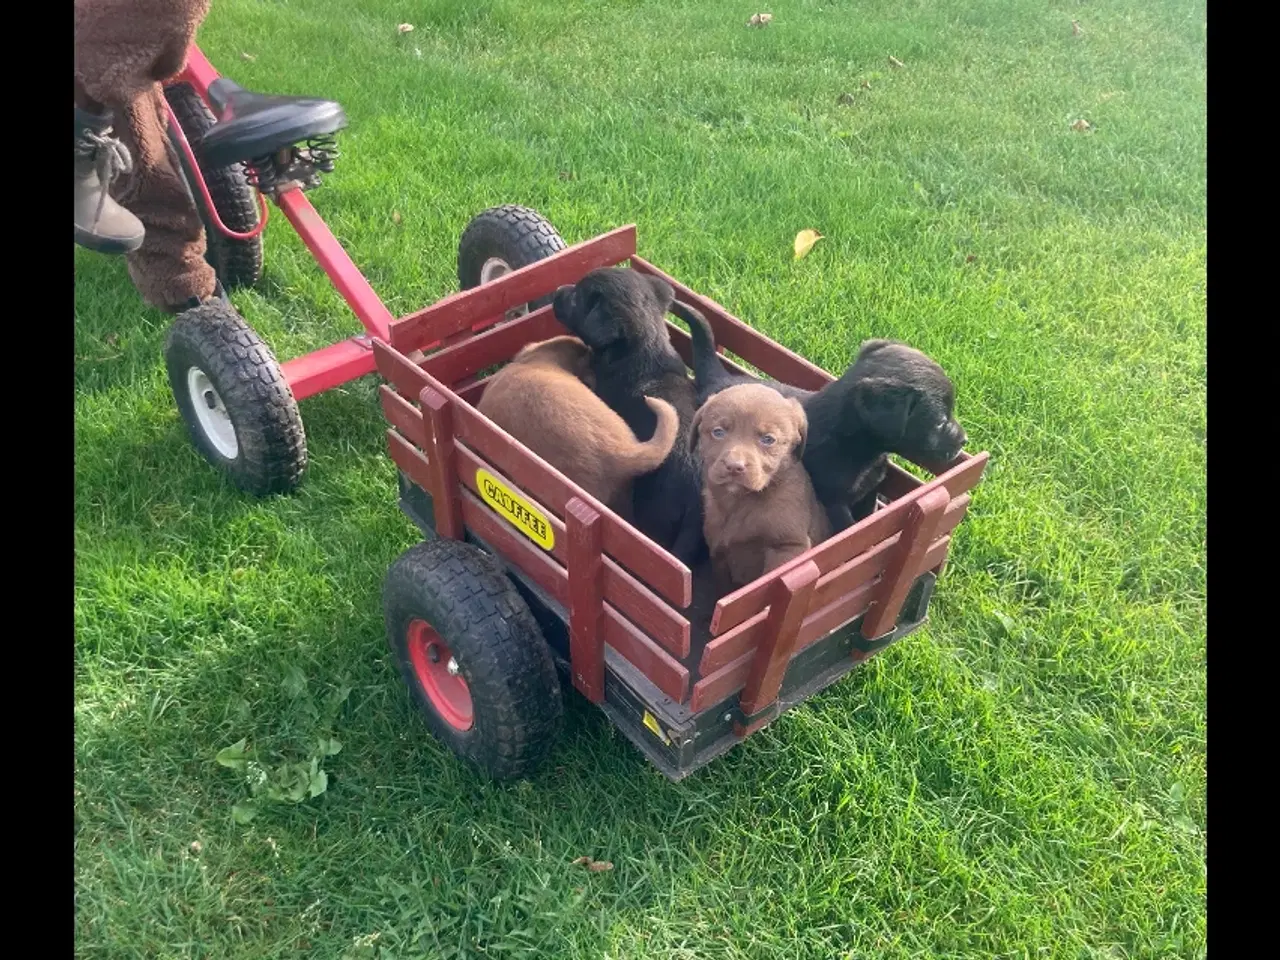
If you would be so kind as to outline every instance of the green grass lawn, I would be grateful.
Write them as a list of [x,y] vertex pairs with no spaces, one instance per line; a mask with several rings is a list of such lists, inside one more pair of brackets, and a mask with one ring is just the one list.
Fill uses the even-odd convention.
[[[416,535],[399,511],[372,377],[304,403],[312,467],[297,496],[255,502],[229,488],[190,447],[164,380],[161,351],[168,318],[141,306],[121,261],[76,251],[76,896],[78,952],[85,957],[1046,958],[1189,958],[1205,956],[1205,38],[1204,0],[781,0],[770,5],[683,0],[218,0],[198,39],[219,69],[251,89],[335,97],[350,116],[341,161],[313,201],[395,313],[453,292],[457,236],[474,212],[506,201],[537,207],[571,243],[635,221],[642,254],[785,345],[838,372],[865,337],[899,337],[935,356],[953,376],[971,448],[994,458],[956,541],[927,627],[680,785],[669,784],[587,704],[571,701],[563,742],[536,781],[501,789],[479,782],[428,736],[389,660],[378,599],[385,569]],[[278,214],[267,231],[267,279],[235,304],[283,359],[356,332],[355,321]],[[249,787],[215,755],[243,738],[264,764],[307,763],[330,735],[343,749],[323,760],[328,790],[311,800],[268,805],[246,826],[232,820]],[[806,227],[825,235],[805,260],[792,262],[791,238]],[[614,863],[598,874],[571,863],[581,855]],[[744,25],[760,9],[775,15],[764,30]]]

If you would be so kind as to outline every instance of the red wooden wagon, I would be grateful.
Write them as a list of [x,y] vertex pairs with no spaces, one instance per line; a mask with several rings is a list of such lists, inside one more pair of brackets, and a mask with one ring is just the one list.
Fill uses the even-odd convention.
[[[721,346],[777,380],[816,390],[833,377],[762,335],[636,255],[636,228],[628,225],[392,322],[389,342],[373,342],[392,457],[399,470],[402,508],[428,539],[402,556],[387,576],[387,624],[392,648],[434,731],[457,751],[499,777],[524,774],[544,755],[558,709],[559,688],[536,651],[542,649],[666,776],[679,780],[923,623],[934,585],[989,454],[964,455],[927,484],[893,464],[881,488],[881,508],[851,528],[728,596],[712,597],[706,570],[692,571],[499,428],[474,408],[488,381],[482,376],[526,344],[566,332],[547,305],[513,320],[505,312],[577,281],[593,268],[622,265],[667,279],[682,300],[704,311]],[[669,323],[671,340],[689,363],[689,335]],[[498,609],[516,611],[494,640]],[[504,578],[478,560],[482,553],[498,559]]]
[[[166,347],[166,363],[178,406],[203,454],[248,491],[267,494],[296,487],[307,459],[297,401],[378,369],[391,456],[399,469],[400,504],[427,538],[401,556],[386,575],[384,598],[388,637],[403,674],[436,735],[496,778],[531,772],[550,747],[561,711],[561,671],[667,776],[679,780],[923,623],[937,576],[989,455],[965,455],[926,484],[894,465],[882,483],[880,510],[844,532],[726,597],[712,596],[706,571],[692,571],[476,411],[487,373],[528,343],[565,332],[546,304],[555,289],[599,267],[621,265],[666,278],[682,300],[703,310],[721,346],[775,379],[813,390],[832,380],[829,374],[763,336],[637,256],[635,227],[625,227],[569,248],[546,220],[527,208],[497,207],[475,217],[462,236],[458,258],[461,293],[395,320],[303,194],[334,166],[334,132],[346,123],[339,106],[328,101],[262,97],[224,81],[194,46],[185,73],[167,88],[173,139],[210,237],[210,258],[226,287],[256,282],[262,265],[261,234],[269,197],[292,224],[367,332],[280,364],[229,303],[208,303],[177,317]],[[671,340],[689,362],[689,335],[672,323]]]

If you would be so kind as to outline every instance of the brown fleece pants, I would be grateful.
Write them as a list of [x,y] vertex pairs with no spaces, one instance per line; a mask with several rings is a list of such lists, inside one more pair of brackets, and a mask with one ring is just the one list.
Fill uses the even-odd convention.
[[74,0],[75,105],[96,113],[113,112],[115,131],[134,156],[133,172],[115,182],[112,195],[142,222],[147,233],[141,248],[126,256],[129,274],[144,301],[161,309],[181,308],[192,296],[203,300],[214,293],[215,273],[205,260],[206,240],[201,222],[168,146],[166,105],[160,84],[183,70],[188,46],[208,11],[210,0]]

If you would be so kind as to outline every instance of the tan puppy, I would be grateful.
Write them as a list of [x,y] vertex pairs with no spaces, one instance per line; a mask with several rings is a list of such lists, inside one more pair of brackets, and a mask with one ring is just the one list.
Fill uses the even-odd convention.
[[666,401],[645,397],[645,401],[657,417],[657,428],[648,442],[639,442],[624,420],[591,391],[591,353],[581,340],[571,336],[562,336],[525,346],[487,385],[477,409],[608,507],[629,514],[630,486],[635,478],[655,470],[664,462],[676,440],[679,426],[675,409]]
[[801,461],[807,434],[807,420],[801,404],[760,383],[730,387],[714,395],[698,410],[692,425],[690,445],[701,454],[703,483],[704,531],[718,585],[730,590],[745,585],[810,548],[830,535],[829,523]]

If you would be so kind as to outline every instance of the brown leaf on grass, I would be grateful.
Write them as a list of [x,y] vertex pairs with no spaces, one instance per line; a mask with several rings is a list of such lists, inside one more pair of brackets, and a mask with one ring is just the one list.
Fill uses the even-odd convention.
[[837,99],[837,104],[846,106],[851,105],[856,101],[852,94],[846,92],[839,95]]
[[397,30],[400,34],[404,34],[414,30],[414,26],[409,23],[402,23],[398,25]]
[[572,171],[566,170],[559,170],[558,175],[559,179],[563,181],[571,181],[576,179],[576,175]]
[[903,62],[899,60],[894,56],[890,55],[888,59],[891,66],[897,68],[901,68],[904,66]]
[[397,211],[393,211],[391,218],[393,222],[398,225],[402,222],[402,218],[401,214]]
[[977,259],[976,255],[972,254],[968,254],[965,258],[965,263],[974,263]]
[[1083,31],[1078,20],[1072,20],[1072,32],[1073,36],[1081,36]]
[[613,863],[608,861],[597,861],[587,856],[581,856],[572,861],[572,865],[579,866],[585,866],[589,872],[605,872],[613,869]]
[[818,240],[822,239],[822,235],[815,230],[809,229],[798,232],[794,241],[794,259],[798,260],[807,255]]
[[861,88],[865,90],[871,90],[871,84],[868,79],[864,79],[861,83]]
[[1071,129],[1078,132],[1088,132],[1093,130],[1093,125],[1085,119],[1081,118],[1074,121],[1071,125]]
[[246,52],[242,52],[240,56],[243,61],[252,62],[256,61],[256,56],[250,53]]
[[768,24],[773,18],[772,13],[755,13],[747,22],[747,26],[762,27]]

